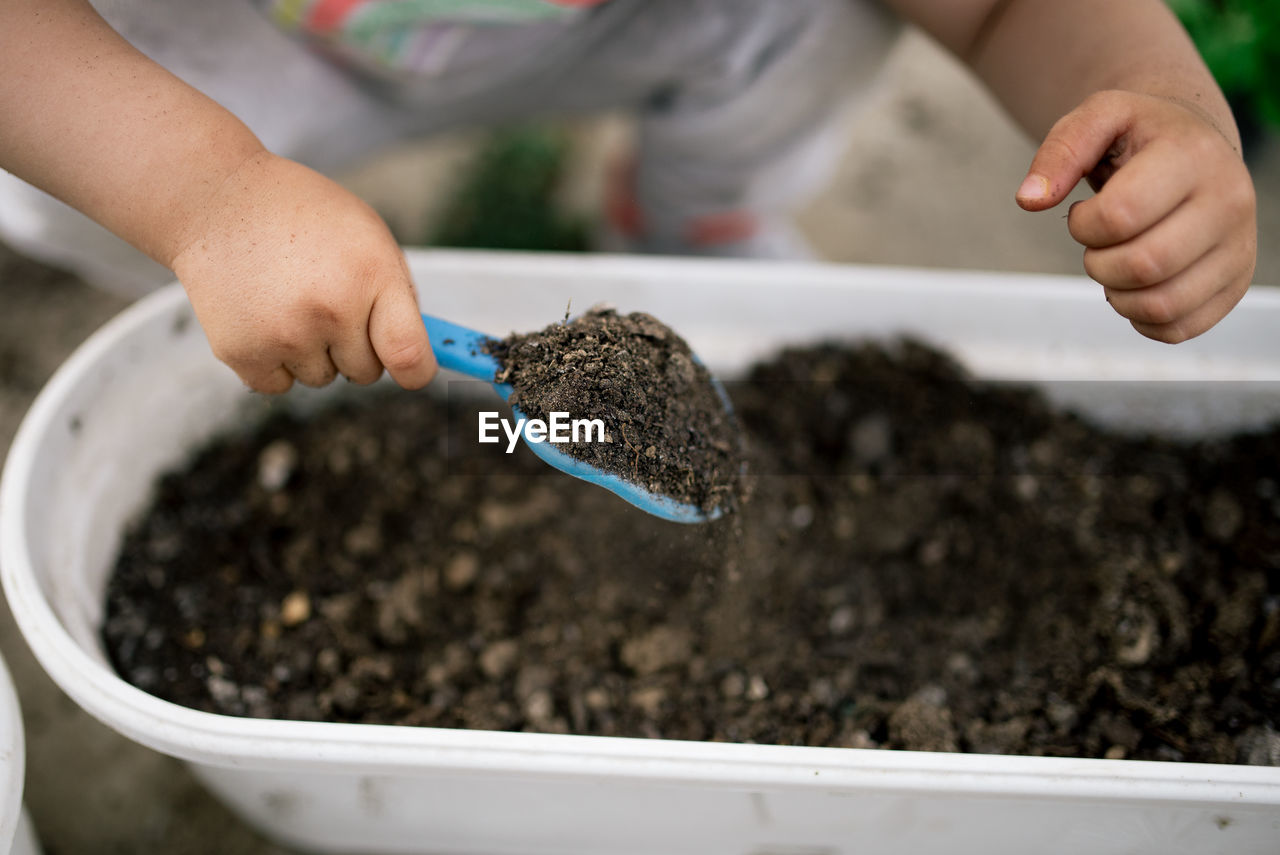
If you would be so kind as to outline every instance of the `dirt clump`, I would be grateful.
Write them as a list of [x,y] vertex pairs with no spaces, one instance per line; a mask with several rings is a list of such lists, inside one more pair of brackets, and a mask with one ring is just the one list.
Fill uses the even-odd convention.
[[700,507],[705,513],[734,509],[743,490],[744,452],[738,422],[726,407],[708,371],[696,358],[684,339],[652,316],[638,312],[622,315],[610,308],[595,308],[576,318],[533,332],[488,342],[488,350],[503,366],[496,379],[513,387],[509,402],[529,418],[547,420],[552,412],[568,413],[572,419],[600,419],[604,424],[604,442],[571,442],[559,447],[570,455],[658,494]]

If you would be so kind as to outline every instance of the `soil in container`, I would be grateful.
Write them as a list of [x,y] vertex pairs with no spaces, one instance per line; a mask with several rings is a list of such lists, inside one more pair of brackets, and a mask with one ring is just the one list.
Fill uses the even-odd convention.
[[623,315],[609,308],[598,308],[540,331],[488,342],[488,350],[503,367],[496,380],[512,385],[510,403],[530,418],[547,420],[554,411],[603,422],[605,442],[571,442],[562,447],[568,454],[656,493],[707,511],[732,510],[739,502],[744,468],[739,426],[727,410],[707,371],[680,336],[652,316],[639,312]]
[[176,703],[228,715],[768,743],[1275,764],[1280,753],[1280,429],[1191,444],[1116,436],[1053,410],[1031,390],[975,383],[937,351],[908,342],[795,349],[759,366],[730,392],[754,450],[758,486],[737,513],[705,527],[663,523],[522,453],[459,458],[449,435],[474,436],[475,413],[426,395],[374,391],[301,422],[282,414],[248,434],[218,440],[160,483],[154,505],[127,537],[108,588],[104,638],[113,664],[129,682]]

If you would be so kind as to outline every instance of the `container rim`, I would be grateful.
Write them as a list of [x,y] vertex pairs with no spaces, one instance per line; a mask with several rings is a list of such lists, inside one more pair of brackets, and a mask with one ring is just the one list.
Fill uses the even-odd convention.
[[[51,428],[63,399],[102,356],[138,328],[187,302],[176,282],[130,306],[89,337],[56,372],[37,397],[18,429],[0,480],[0,581],[26,643],[57,684],[94,717],[138,742],[162,753],[209,766],[278,770],[282,766],[319,773],[349,771],[394,773],[425,766],[458,774],[499,773],[528,777],[564,776],[758,787],[801,786],[833,791],[867,789],[919,792],[949,791],[1035,798],[1144,801],[1226,801],[1241,804],[1280,805],[1280,768],[1170,762],[1037,757],[699,742],[653,739],[520,733],[236,718],[182,707],[136,689],[79,646],[57,617],[34,574],[22,519],[23,500],[32,483],[34,452],[42,435]],[[580,259],[434,251],[409,255],[416,266],[446,270],[461,267],[492,273],[497,265],[527,274],[531,264],[549,272],[571,268],[581,274]],[[605,269],[672,266],[672,261],[596,258],[587,264]],[[1006,291],[1017,286],[1001,281],[992,285]],[[1082,291],[1073,283],[1066,291],[1078,298]],[[910,287],[910,276],[893,286]]]
[[15,686],[6,662],[0,657],[0,722],[8,722],[8,732],[0,731],[4,738],[0,746],[0,793],[3,799],[0,803],[0,851],[8,852],[16,837],[22,821],[25,763],[25,745],[23,721]]

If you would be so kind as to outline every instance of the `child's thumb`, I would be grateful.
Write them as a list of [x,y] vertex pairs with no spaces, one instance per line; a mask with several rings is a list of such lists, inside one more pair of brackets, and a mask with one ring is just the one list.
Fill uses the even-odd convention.
[[371,309],[368,323],[369,339],[377,356],[394,380],[405,389],[418,389],[430,382],[438,368],[411,286],[406,281],[402,287],[389,287],[379,294]]
[[1037,150],[1027,175],[1016,193],[1016,202],[1027,211],[1041,211],[1053,207],[1065,199],[1080,180],[1092,173],[1127,126],[1128,114],[1124,108],[1104,95],[1094,95],[1058,121],[1051,129]]

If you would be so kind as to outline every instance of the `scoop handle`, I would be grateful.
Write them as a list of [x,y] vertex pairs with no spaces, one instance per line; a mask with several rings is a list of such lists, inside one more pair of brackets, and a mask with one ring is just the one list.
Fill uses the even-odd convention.
[[440,367],[451,370],[492,383],[500,368],[497,359],[484,350],[484,343],[492,337],[483,333],[434,316],[423,314],[422,319],[428,334],[431,347]]

